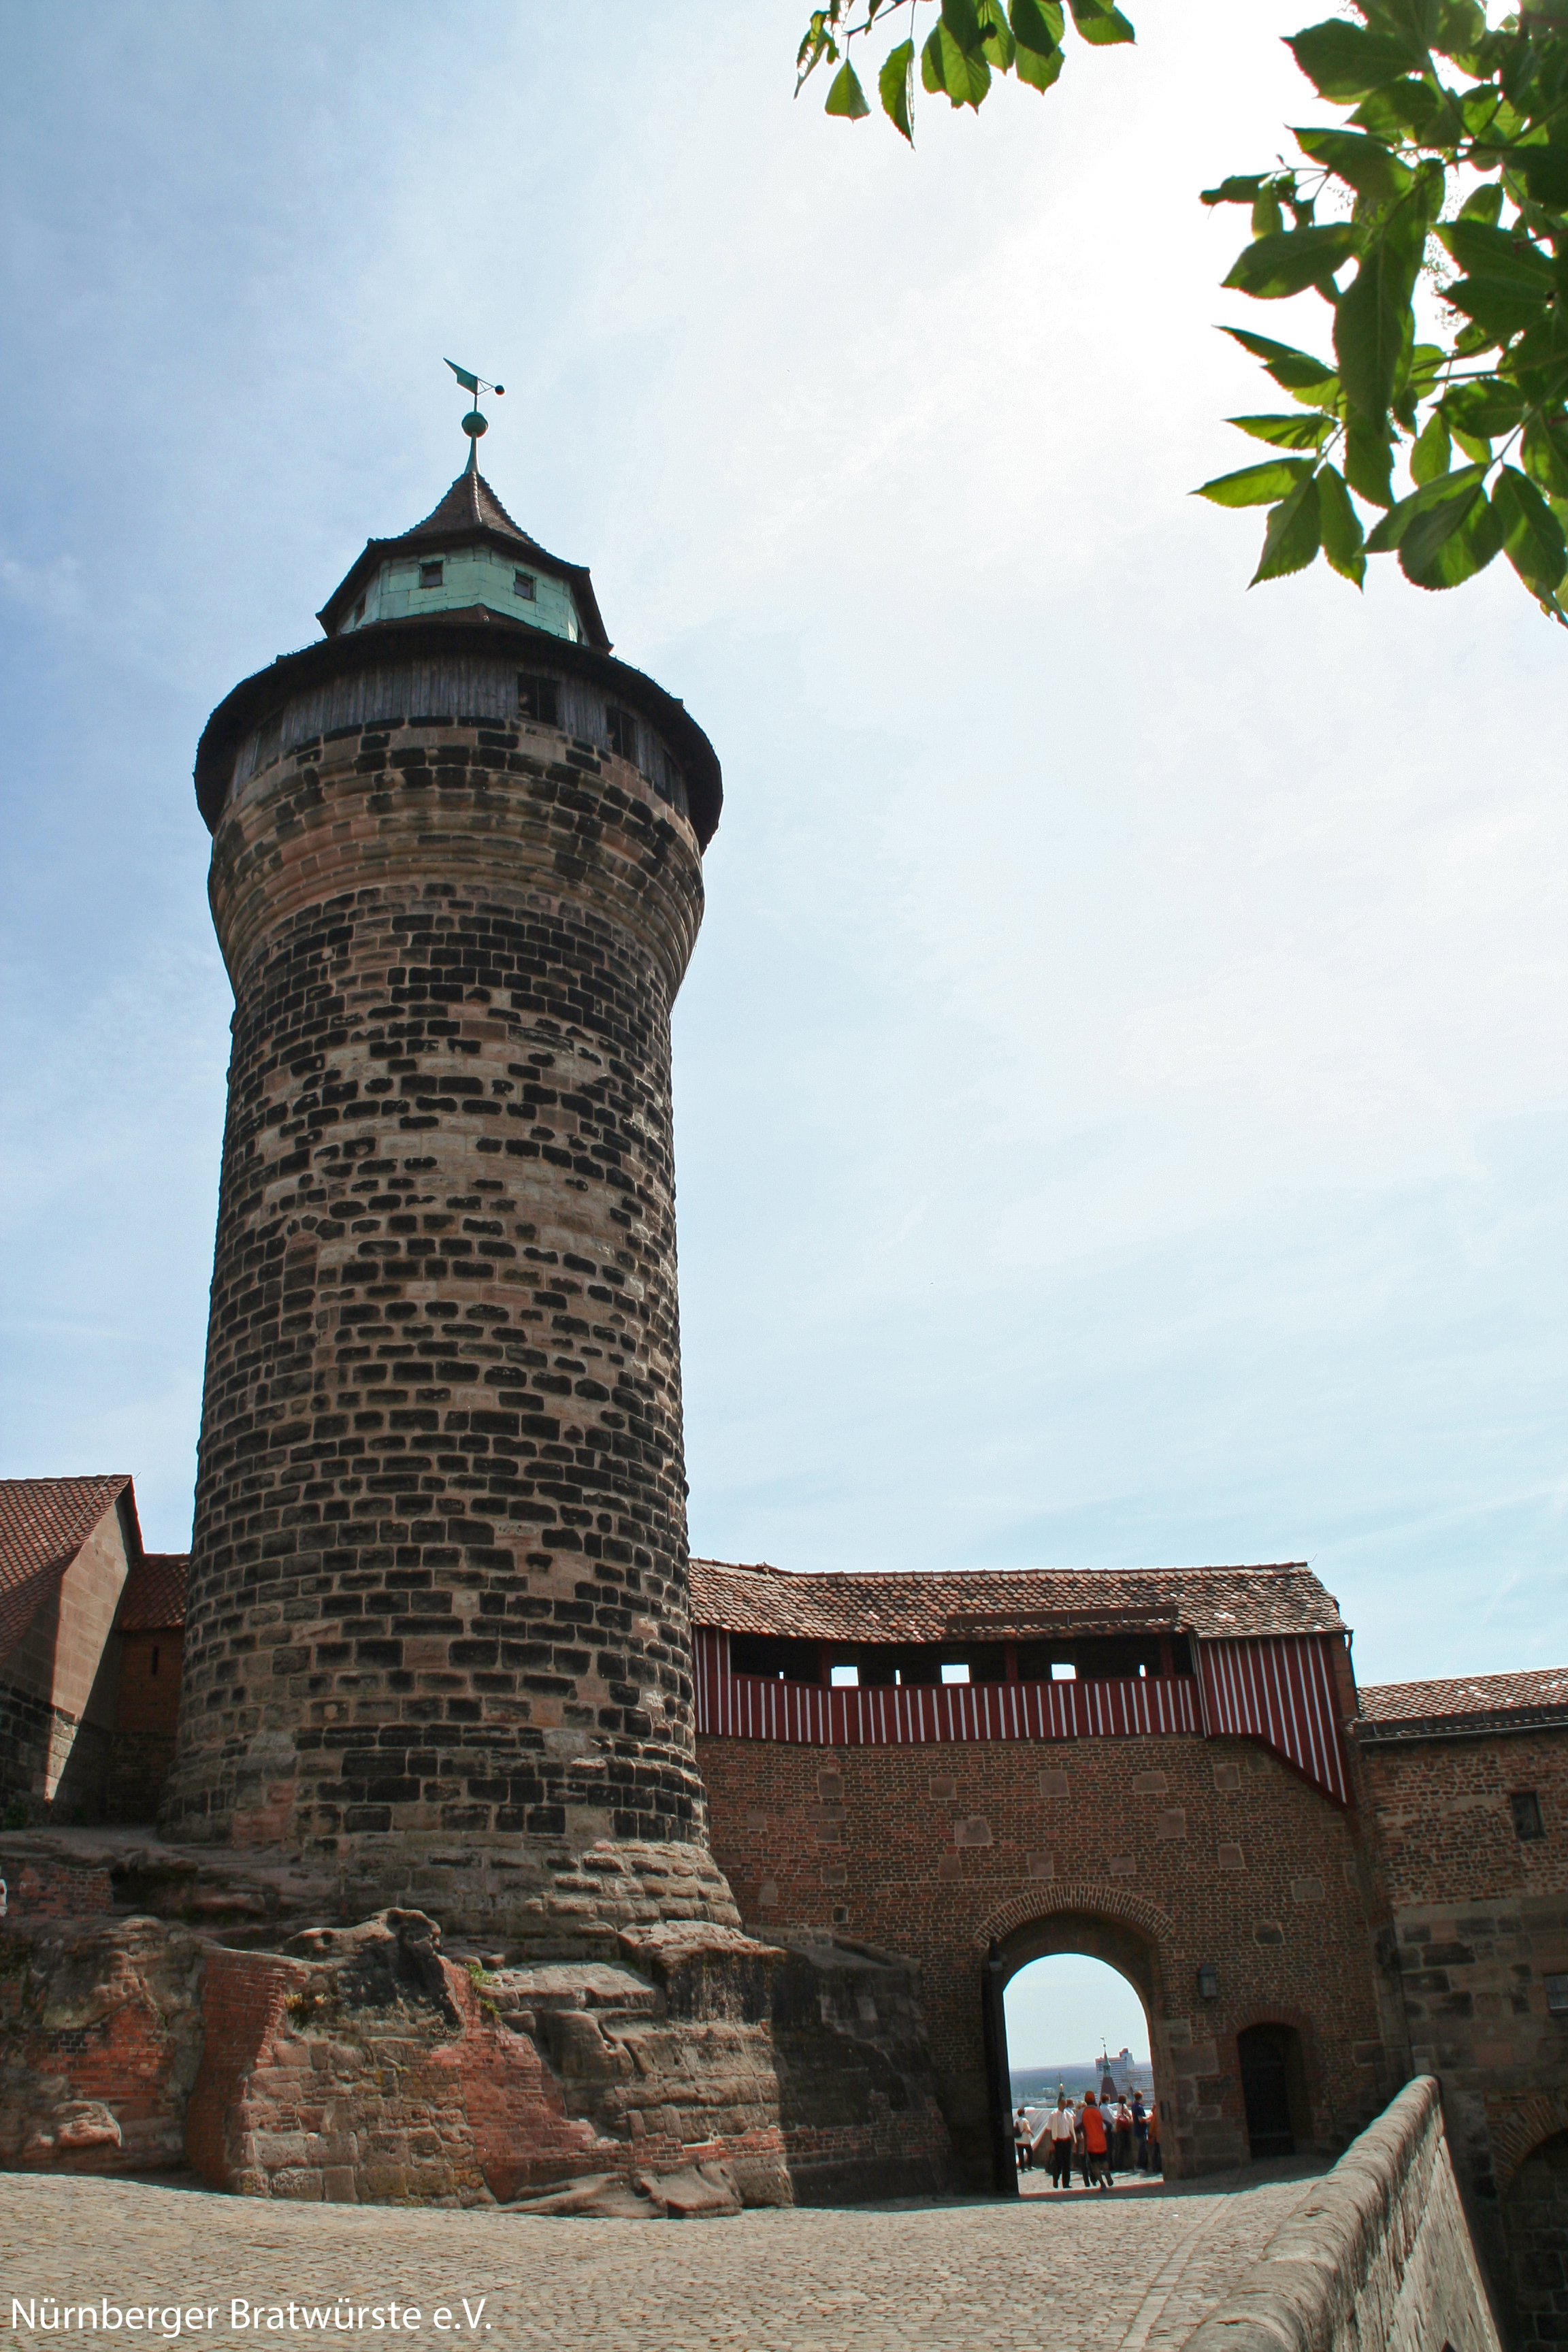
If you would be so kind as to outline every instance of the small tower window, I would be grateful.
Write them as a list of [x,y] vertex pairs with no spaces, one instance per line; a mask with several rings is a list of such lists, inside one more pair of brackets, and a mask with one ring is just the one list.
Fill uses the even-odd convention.
[[1537,1791],[1529,1790],[1510,1794],[1509,1801],[1516,1836],[1521,1841],[1541,1840],[1546,1835]]
[[607,729],[609,748],[613,753],[626,760],[636,761],[636,722],[631,713],[611,705],[607,710]]
[[438,588],[443,583],[444,564],[442,560],[421,561],[419,571],[419,585],[421,589]]
[[362,595],[353,606],[350,618],[350,625],[356,625],[363,621],[365,611],[365,598]]
[[156,1676],[159,1671],[160,1651],[160,1646],[154,1643],[151,1649],[150,1672],[151,1676]]
[[520,673],[518,677],[518,715],[552,728],[558,724],[558,700],[556,681],[552,678]]
[[514,574],[514,594],[522,601],[536,601],[536,580],[534,575],[522,570],[515,570]]

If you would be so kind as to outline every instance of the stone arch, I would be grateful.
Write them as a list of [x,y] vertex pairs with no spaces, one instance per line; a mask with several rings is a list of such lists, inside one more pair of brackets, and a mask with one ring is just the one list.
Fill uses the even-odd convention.
[[1495,2185],[1499,2197],[1505,2196],[1531,2155],[1547,2140],[1568,2130],[1568,2090],[1536,2092],[1521,2098],[1486,2100]]
[[1164,1950],[1173,1948],[1176,1932],[1174,1920],[1163,1907],[1147,1897],[1119,1887],[1109,1887],[1091,1882],[1043,1882],[1010,1897],[984,1918],[973,1939],[984,1951],[993,1940],[1003,1943],[1019,1928],[1056,1913],[1096,1916],[1134,1927]]

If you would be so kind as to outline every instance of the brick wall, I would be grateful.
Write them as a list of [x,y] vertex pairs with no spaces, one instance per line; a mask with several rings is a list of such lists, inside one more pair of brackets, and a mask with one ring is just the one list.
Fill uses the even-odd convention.
[[[753,1932],[826,1927],[914,1958],[943,2104],[969,2179],[982,2182],[989,2168],[979,1968],[993,1936],[1011,1966],[1054,1949],[1088,1950],[1123,1969],[1149,2013],[1157,2091],[1167,2103],[1166,2162],[1173,2175],[1245,2160],[1247,2148],[1236,2036],[1252,2022],[1283,2022],[1301,2036],[1312,2146],[1336,2150],[1380,2108],[1405,2070],[1372,1954],[1381,1916],[1363,1815],[1336,1808],[1269,1754],[1245,1740],[1175,1738],[831,1750],[712,1738],[699,1742],[717,1853]],[[1201,1962],[1218,1968],[1220,1999],[1203,2002],[1194,1979]]]
[[203,1948],[191,1931],[145,1918],[50,1919],[47,1903],[10,1917],[0,1933],[0,2167],[103,2173],[172,2168],[183,2163],[186,2104],[202,2053],[198,1998]]
[[[1509,2221],[1511,2188],[1533,2149],[1568,2128],[1568,2016],[1550,2013],[1543,1979],[1568,1973],[1568,1727],[1502,1735],[1363,1742],[1363,1773],[1373,1811],[1394,1927],[1398,1976],[1414,2063],[1439,2075],[1459,2181],[1494,2287],[1517,2335],[1521,2326]],[[1520,1839],[1508,1800],[1528,1790],[1537,1794],[1544,1836]]]
[[211,898],[237,997],[205,1396],[180,1738],[166,1818],[182,1836],[279,1839],[344,1855],[353,1908],[420,1897],[446,1917],[574,1949],[639,1915],[735,1915],[708,1855],[693,1746],[671,1139],[668,1013],[701,917],[697,837],[631,766],[541,729],[396,721],[315,741],[276,759],[232,794],[215,835]]
[[184,1633],[177,1627],[123,1633],[120,1635],[115,1725],[104,1807],[105,1819],[118,1823],[157,1822],[175,1755]]

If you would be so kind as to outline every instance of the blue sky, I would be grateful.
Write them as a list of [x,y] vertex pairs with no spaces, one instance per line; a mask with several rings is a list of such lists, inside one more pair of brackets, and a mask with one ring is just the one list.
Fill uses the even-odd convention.
[[675,1019],[682,1302],[693,1549],[806,1568],[1311,1559],[1355,1626],[1363,1680],[1562,1663],[1564,1651],[1564,662],[1568,648],[1501,568],[1449,599],[1377,575],[1363,598],[1324,573],[1246,593],[1258,530],[1186,495],[1246,454],[1222,418],[1270,403],[1216,318],[1322,343],[1327,313],[1222,296],[1240,216],[1205,216],[1196,189],[1268,158],[1313,103],[1276,37],[1299,20],[1199,0],[1141,11],[1138,50],[1076,55],[1051,97],[1005,89],[978,121],[926,106],[915,157],[881,124],[837,125],[788,97],[797,14],[612,5],[58,5],[5,18],[0,593],[5,711],[4,1467],[12,1474],[132,1469],[151,1543],[187,1540],[230,1003],[210,929],[190,762],[205,714],[237,679],[317,634],[312,614],[363,543],[426,512],[464,458],[445,353],[506,382],[484,464],[509,509],[552,550],[589,563],[617,649],[689,700],[725,763],[726,813],[708,860],[709,917]]
[[1016,2073],[1027,2068],[1094,2060],[1104,2047],[1114,2060],[1124,2046],[1145,2066],[1151,2057],[1148,2027],[1142,2006],[1130,1981],[1106,1964],[1083,1954],[1058,1954],[1030,1963],[1008,1980],[1005,1995],[1009,2067]]

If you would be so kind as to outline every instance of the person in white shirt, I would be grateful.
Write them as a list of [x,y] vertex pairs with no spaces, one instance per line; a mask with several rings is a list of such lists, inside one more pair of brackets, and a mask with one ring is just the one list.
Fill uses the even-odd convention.
[[1053,2188],[1069,2189],[1077,2126],[1077,2118],[1064,2091],[1059,2088],[1058,2105],[1049,2114],[1048,2124],[1051,2139],[1051,2179]]

